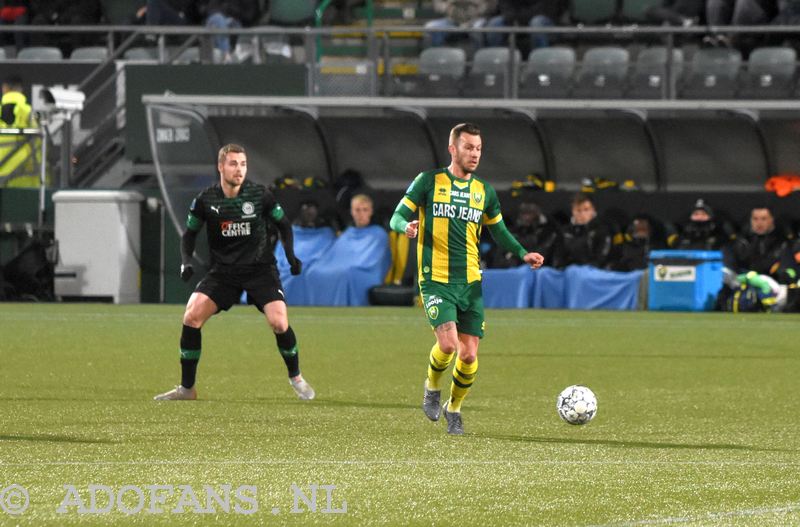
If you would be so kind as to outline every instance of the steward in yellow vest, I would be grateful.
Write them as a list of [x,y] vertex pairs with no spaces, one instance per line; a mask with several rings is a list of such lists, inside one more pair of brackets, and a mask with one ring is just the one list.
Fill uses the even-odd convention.
[[[0,186],[15,187],[38,187],[40,178],[40,164],[41,160],[40,139],[32,136],[0,134]],[[2,82],[2,98],[0,102],[0,128],[38,128],[38,124],[32,113],[32,109],[22,91],[22,81],[17,77],[10,77]]]

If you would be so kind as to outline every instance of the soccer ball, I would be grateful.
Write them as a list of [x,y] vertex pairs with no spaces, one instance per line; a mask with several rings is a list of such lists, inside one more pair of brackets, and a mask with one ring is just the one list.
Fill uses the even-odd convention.
[[597,400],[595,394],[587,387],[579,385],[573,385],[564,389],[557,397],[556,408],[559,415],[564,421],[570,424],[577,425],[585,424],[591,421],[597,413]]

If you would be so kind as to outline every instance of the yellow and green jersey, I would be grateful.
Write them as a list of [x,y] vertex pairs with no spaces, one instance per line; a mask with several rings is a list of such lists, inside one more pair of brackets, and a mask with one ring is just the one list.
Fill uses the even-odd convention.
[[[482,226],[487,225],[495,238],[502,231],[500,243],[522,257],[527,251],[510,235],[504,225],[496,192],[488,183],[472,175],[469,179],[463,180],[455,177],[445,168],[420,173],[409,187],[395,211],[395,217],[402,217],[403,221],[392,221],[392,227],[401,232],[414,213],[419,213],[418,254],[419,281],[433,281],[442,283],[463,284],[481,280],[479,244]],[[495,226],[500,227],[499,231],[491,228]]]

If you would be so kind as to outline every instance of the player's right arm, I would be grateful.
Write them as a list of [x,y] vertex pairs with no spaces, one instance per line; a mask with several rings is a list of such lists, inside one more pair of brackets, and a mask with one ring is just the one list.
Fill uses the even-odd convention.
[[390,220],[390,228],[396,232],[403,233],[410,238],[416,238],[418,229],[418,220],[411,220],[418,207],[423,204],[427,188],[431,180],[430,174],[422,172],[418,175],[408,188],[404,196],[398,204]]
[[192,201],[186,223],[186,228],[181,239],[181,262],[180,275],[182,280],[187,281],[191,278],[194,273],[192,262],[193,255],[196,245],[197,236],[205,220],[205,213],[201,194]]

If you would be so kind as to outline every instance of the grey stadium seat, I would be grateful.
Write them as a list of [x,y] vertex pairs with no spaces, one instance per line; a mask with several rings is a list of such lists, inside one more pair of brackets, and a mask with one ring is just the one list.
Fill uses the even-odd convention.
[[126,60],[133,60],[140,61],[145,60],[150,61],[157,60],[158,56],[158,50],[154,47],[134,47],[124,51],[123,58]]
[[17,59],[31,61],[59,61],[63,59],[63,54],[59,48],[47,46],[34,46],[21,49],[17,55]]
[[[667,81],[666,77],[667,57],[667,47],[657,46],[641,50],[635,62],[630,76],[628,96],[632,98],[661,98],[664,94],[664,86]],[[681,80],[683,72],[683,50],[676,48],[672,48],[672,77],[677,85]]]
[[425,49],[420,55],[419,64],[419,75],[410,92],[410,95],[436,97],[456,97],[460,95],[462,81],[466,71],[466,54],[463,49],[450,47],[434,47]]
[[70,55],[70,60],[102,61],[109,57],[108,48],[101,46],[91,46],[89,47],[81,47],[73,49]]
[[795,49],[787,47],[765,47],[755,49],[750,54],[740,90],[740,95],[745,97],[779,99],[788,98],[792,96],[795,80],[797,53]]
[[[467,77],[463,92],[463,96],[474,97],[491,97],[500,98],[504,97],[506,85],[508,81],[509,61],[509,49],[505,47],[488,47],[479,49],[474,56],[472,67]],[[513,58],[515,68],[521,63],[521,53],[516,49]]]
[[5,49],[1,47],[0,48],[0,60],[4,60],[7,58]]
[[584,55],[577,73],[573,90],[573,97],[584,98],[621,98],[625,90],[625,85],[629,63],[629,53],[626,49],[615,46],[602,46],[589,49]]
[[684,85],[681,92],[681,97],[689,99],[729,99],[735,96],[737,85],[737,81],[742,61],[741,52],[735,49],[723,48],[698,49],[691,60]]
[[530,52],[528,60],[522,69],[519,92],[519,97],[540,98],[561,98],[568,97],[572,78],[575,70],[576,56],[575,51],[568,47],[549,47],[535,49]]

